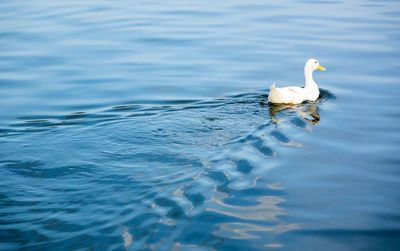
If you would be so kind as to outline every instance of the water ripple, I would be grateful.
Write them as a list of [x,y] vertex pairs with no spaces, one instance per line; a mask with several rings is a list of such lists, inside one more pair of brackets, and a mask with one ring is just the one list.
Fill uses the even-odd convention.
[[[172,240],[184,235],[186,228],[191,228],[193,220],[214,217],[213,226],[208,229],[208,234],[221,239],[241,240],[257,239],[266,232],[276,235],[301,228],[300,224],[280,222],[280,217],[288,214],[279,205],[286,201],[280,195],[282,189],[269,189],[270,195],[264,195],[266,187],[260,188],[264,182],[266,171],[274,167],[273,163],[266,165],[265,159],[276,157],[279,152],[272,139],[277,139],[286,146],[292,141],[276,128],[274,117],[267,117],[272,113],[277,117],[292,114],[292,121],[300,130],[304,130],[304,123],[311,123],[295,110],[314,105],[320,105],[323,99],[314,104],[306,104],[295,107],[287,107],[271,112],[272,106],[266,105],[267,93],[262,91],[236,94],[212,100],[179,100],[141,101],[99,109],[95,112],[81,111],[59,116],[26,116],[19,118],[25,122],[11,124],[12,130],[4,130],[3,138],[23,134],[33,143],[37,137],[49,144],[35,145],[27,143],[25,147],[31,152],[30,161],[17,161],[18,152],[4,151],[9,160],[1,162],[2,173],[9,177],[30,180],[33,186],[15,187],[16,191],[28,191],[35,200],[21,200],[16,192],[3,199],[8,206],[0,211],[1,216],[9,215],[2,228],[14,232],[16,236],[6,235],[14,240],[19,240],[20,247],[57,247],[66,241],[65,248],[70,248],[71,243],[86,244],[85,238],[103,238],[108,246],[123,244],[125,248],[171,249],[174,245],[185,246]],[[18,224],[28,224],[33,218],[39,219],[30,225],[30,232],[18,230]],[[34,246],[29,242],[22,242],[27,233],[37,237]],[[240,193],[252,191],[253,199],[240,199]],[[71,160],[59,162],[59,156],[70,155]],[[3,143],[3,149],[13,142],[12,137]],[[52,180],[48,185],[39,181],[43,178]],[[24,210],[17,214],[10,209],[18,210],[23,204]],[[192,245],[204,246],[197,241],[191,241]],[[80,134],[92,140],[89,144]],[[31,130],[43,128],[40,133]],[[280,245],[272,240],[270,245]],[[81,222],[83,216],[87,221]],[[50,243],[46,240],[57,240]],[[47,162],[39,161],[47,158]]]

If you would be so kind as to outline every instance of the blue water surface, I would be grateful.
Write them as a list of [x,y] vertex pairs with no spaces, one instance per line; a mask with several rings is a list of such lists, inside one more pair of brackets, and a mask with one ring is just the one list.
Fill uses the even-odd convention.
[[[207,1],[18,1],[1,1],[0,9],[0,250],[355,250],[400,250],[400,111],[400,2],[371,0],[337,1]],[[279,86],[304,85],[303,67],[306,59],[316,57],[328,71],[313,73],[322,95],[317,101],[294,106],[276,106],[267,104],[269,86],[274,82]]]

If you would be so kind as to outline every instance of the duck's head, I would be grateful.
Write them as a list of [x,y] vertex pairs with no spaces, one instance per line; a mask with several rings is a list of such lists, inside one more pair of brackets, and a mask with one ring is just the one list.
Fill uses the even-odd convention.
[[309,71],[311,72],[315,70],[320,70],[325,71],[326,69],[319,64],[318,60],[312,58],[308,60],[305,65],[305,71]]

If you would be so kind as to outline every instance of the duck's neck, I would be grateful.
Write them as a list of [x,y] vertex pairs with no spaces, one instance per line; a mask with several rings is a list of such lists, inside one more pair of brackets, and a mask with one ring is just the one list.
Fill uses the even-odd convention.
[[318,90],[318,86],[316,82],[313,80],[312,71],[310,70],[305,69],[304,73],[305,77],[305,87],[304,87],[305,89]]

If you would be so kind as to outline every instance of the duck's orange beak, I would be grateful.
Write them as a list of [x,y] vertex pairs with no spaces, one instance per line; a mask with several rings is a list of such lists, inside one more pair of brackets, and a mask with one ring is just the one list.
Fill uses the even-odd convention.
[[326,71],[326,69],[320,65],[319,66],[317,69],[319,70]]

